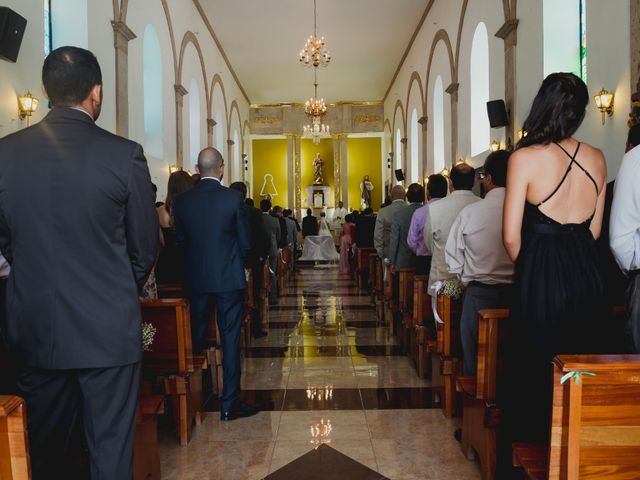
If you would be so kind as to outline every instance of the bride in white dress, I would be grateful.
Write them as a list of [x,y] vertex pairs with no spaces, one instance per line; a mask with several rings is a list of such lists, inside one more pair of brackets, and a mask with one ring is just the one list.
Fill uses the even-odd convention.
[[332,234],[329,228],[328,221],[327,223],[325,211],[320,214],[319,228],[318,235],[321,236],[332,236]]

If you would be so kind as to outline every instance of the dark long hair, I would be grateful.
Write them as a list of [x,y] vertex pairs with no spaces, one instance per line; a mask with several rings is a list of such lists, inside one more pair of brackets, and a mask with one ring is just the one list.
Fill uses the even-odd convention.
[[172,224],[173,224],[173,207],[176,196],[192,188],[193,186],[193,181],[188,172],[181,170],[174,172],[170,175],[168,182],[167,194],[165,202],[165,208],[170,215]]
[[556,142],[572,136],[580,126],[584,118],[589,100],[588,88],[581,79],[572,73],[553,73],[545,78],[534,100],[529,114],[523,125],[524,135],[517,145],[517,149],[537,144],[547,145],[551,142]]

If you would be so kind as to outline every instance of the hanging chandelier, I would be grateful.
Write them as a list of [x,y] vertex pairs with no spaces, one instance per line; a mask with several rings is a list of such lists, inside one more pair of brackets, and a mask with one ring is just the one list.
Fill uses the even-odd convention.
[[303,138],[312,138],[314,144],[318,144],[322,138],[329,138],[331,137],[329,125],[321,123],[321,116],[316,116],[312,118],[312,123],[304,126],[303,129]]
[[323,98],[317,98],[317,84],[318,83],[314,84],[315,88],[315,95],[305,102],[305,113],[312,117],[318,117],[323,115],[327,112],[327,107],[325,103]]
[[304,46],[299,55],[299,59],[300,63],[307,67],[316,67],[320,66],[327,67],[331,60],[331,54],[326,48],[325,40],[324,37],[317,38],[317,17],[316,0],[314,0],[314,30],[313,35],[309,36]]

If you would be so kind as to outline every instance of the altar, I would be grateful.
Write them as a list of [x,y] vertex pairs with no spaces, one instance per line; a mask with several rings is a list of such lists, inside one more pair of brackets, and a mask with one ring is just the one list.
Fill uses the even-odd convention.
[[339,261],[339,255],[335,248],[334,239],[332,236],[307,236],[304,240],[302,256],[298,259],[301,261]]
[[307,194],[306,203],[307,208],[323,208],[329,206],[330,194],[331,190],[329,186],[319,185],[314,185],[310,186],[307,186],[306,189]]

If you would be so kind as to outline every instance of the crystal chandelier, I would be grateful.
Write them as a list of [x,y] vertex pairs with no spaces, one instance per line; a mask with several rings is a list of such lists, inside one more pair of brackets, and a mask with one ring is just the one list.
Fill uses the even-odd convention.
[[329,125],[321,123],[321,116],[315,116],[312,120],[312,124],[305,125],[303,128],[303,138],[312,138],[314,144],[318,144],[322,138],[331,138],[330,129]]
[[315,90],[315,95],[305,102],[305,113],[312,117],[318,117],[323,115],[327,112],[327,108],[323,98],[318,98],[317,93],[317,83],[314,84]]
[[314,0],[314,33],[307,40],[299,55],[299,59],[300,63],[307,67],[316,67],[320,66],[327,67],[331,60],[331,54],[326,48],[324,37],[317,38],[317,21],[316,0]]

